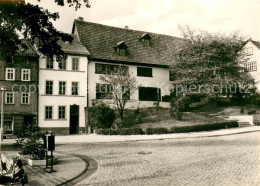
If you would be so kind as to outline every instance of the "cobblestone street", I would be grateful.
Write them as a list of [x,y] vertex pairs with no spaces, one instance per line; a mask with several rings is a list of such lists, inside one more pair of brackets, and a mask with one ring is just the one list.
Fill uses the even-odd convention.
[[158,140],[152,141],[115,143],[89,144],[81,144],[61,145],[56,148],[60,151],[68,151],[89,156],[98,161],[98,170],[88,178],[79,184],[102,185],[244,185],[260,185],[260,132],[253,132],[244,134],[216,137],[189,139]]

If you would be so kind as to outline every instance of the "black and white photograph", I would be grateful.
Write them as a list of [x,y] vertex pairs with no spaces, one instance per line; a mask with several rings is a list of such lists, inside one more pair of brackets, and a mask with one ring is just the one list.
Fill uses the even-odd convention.
[[22,0],[0,0],[0,185],[57,186],[68,185],[121,186],[260,186],[260,0]]

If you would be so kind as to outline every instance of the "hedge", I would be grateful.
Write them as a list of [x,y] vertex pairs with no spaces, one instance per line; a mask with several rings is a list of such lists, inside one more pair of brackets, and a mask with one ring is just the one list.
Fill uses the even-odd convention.
[[147,128],[145,132],[140,128],[128,128],[130,129],[124,128],[115,130],[107,129],[100,129],[96,130],[97,135],[98,134],[107,135],[140,135],[145,134],[149,135],[156,134],[160,134],[179,133],[184,133],[193,132],[206,131],[217,130],[227,128],[233,128],[238,127],[238,122],[234,121],[230,122],[227,122],[210,124],[196,125],[191,126],[175,127],[170,128],[172,129],[162,128]]

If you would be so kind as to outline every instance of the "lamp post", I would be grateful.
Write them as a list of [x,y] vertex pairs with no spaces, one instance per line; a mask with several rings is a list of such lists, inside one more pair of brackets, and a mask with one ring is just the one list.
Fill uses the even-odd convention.
[[[2,93],[1,109],[1,127],[0,140],[2,143],[3,139],[3,131],[4,117],[4,91],[6,91],[6,87],[3,87],[3,85],[0,89]],[[1,149],[1,144],[0,146],[0,151]]]

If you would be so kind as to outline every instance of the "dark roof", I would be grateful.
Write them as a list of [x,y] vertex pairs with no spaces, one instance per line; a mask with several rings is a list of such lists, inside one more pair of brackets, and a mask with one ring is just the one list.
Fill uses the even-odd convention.
[[[109,26],[88,22],[76,20],[74,22],[72,33],[76,29],[80,39],[80,41],[88,50],[92,58],[116,61],[132,62],[153,64],[162,65],[168,65],[174,62],[174,52],[179,49],[181,45],[184,41],[183,39],[171,36],[153,33],[134,30]],[[126,56],[119,56],[113,48],[113,47],[123,40],[128,47]],[[150,47],[144,45],[139,39],[142,35],[147,33],[152,37]]]
[[18,50],[16,55],[21,56],[36,56],[34,57],[38,56],[37,52],[36,51],[32,45],[28,42],[26,40],[22,39],[20,44],[18,46]]
[[260,42],[256,41],[250,40],[252,43],[260,49]]
[[74,38],[73,39],[71,43],[67,42],[63,42],[60,38],[60,40],[58,40],[58,45],[61,46],[62,49],[65,53],[70,54],[76,54],[85,55],[89,55],[89,53],[87,49],[79,42],[79,39],[77,35],[72,34],[70,35]]

